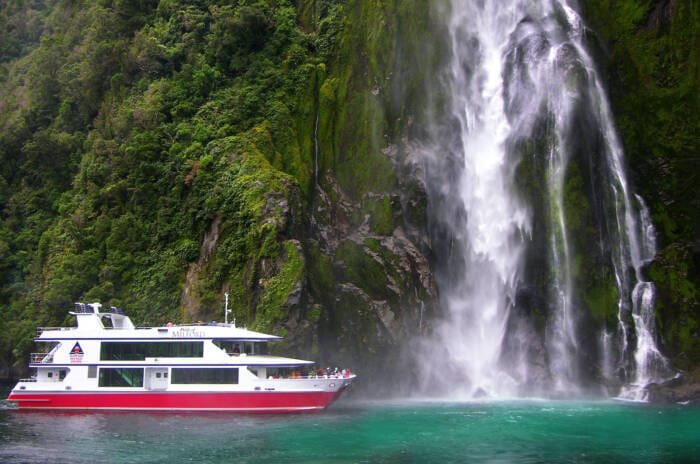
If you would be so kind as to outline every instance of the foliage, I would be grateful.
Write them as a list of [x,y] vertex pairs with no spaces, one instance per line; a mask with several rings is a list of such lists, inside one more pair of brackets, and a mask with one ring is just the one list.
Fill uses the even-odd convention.
[[[280,288],[261,292],[261,314],[271,321],[289,281],[298,281],[300,260],[280,239],[290,225],[283,205],[296,205],[297,178],[308,188],[311,153],[302,153],[295,125],[308,123],[295,115],[314,113],[299,107],[312,104],[316,85],[307,85],[316,68],[310,37],[297,27],[295,6],[289,0],[211,1],[186,2],[181,0],[97,1],[80,0],[71,2],[9,2],[0,8],[0,197],[3,207],[0,228],[0,266],[3,270],[0,305],[7,343],[2,343],[0,357],[5,366],[14,363],[31,342],[31,325],[60,323],[73,301],[88,299],[125,307],[138,323],[157,323],[180,318],[180,292],[191,264],[201,260],[206,266],[197,278],[202,315],[207,315],[217,304],[224,287],[236,286],[260,293],[252,274],[263,276]],[[200,245],[216,217],[222,218],[216,251],[200,256]],[[259,269],[263,261],[271,262],[287,259],[277,270],[280,276]]]

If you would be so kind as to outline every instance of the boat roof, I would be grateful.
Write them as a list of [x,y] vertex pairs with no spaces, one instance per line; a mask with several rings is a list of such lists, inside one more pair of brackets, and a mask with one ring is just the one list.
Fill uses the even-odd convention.
[[166,340],[211,339],[245,341],[280,341],[282,337],[249,330],[245,328],[236,327],[235,324],[215,322],[177,325],[169,323],[165,326],[155,327],[136,327],[121,309],[112,307],[107,311],[101,311],[101,304],[97,303],[88,304],[76,303],[76,310],[68,313],[76,317],[77,327],[62,327],[40,328],[36,341],[48,341],[69,339],[131,340]]

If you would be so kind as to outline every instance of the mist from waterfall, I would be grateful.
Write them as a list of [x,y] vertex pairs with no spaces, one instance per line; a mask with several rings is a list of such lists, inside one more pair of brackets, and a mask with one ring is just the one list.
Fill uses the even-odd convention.
[[[564,1],[525,1],[451,0],[441,13],[445,17],[449,58],[435,84],[433,101],[444,101],[429,130],[430,134],[423,147],[431,240],[434,248],[443,315],[422,352],[430,353],[423,361],[425,388],[455,397],[516,396],[537,391],[569,396],[580,393],[584,380],[579,368],[591,357],[597,358],[597,375],[606,382],[642,385],[660,377],[669,367],[656,347],[653,306],[654,286],[642,276],[642,269],[655,254],[653,227],[642,199],[631,194],[624,169],[623,153],[614,128],[611,112],[593,62],[584,47],[584,28],[576,11]],[[577,137],[588,136],[579,129],[582,119],[597,129],[589,136],[599,139],[599,164],[605,168],[603,191],[597,192],[609,213],[600,226],[615,243],[610,246],[609,263],[614,270],[619,296],[618,327],[611,330],[601,327],[599,341],[589,348],[580,337],[581,302],[574,297],[576,286],[571,235],[565,199],[566,178]],[[545,231],[546,296],[541,304],[549,313],[543,330],[537,331],[526,320],[519,302],[526,286],[526,254],[537,232]],[[518,192],[516,174],[519,163],[533,163],[533,159],[523,159],[523,146],[528,146],[542,166],[542,205],[532,205]],[[638,389],[627,387],[627,396],[639,398]]]

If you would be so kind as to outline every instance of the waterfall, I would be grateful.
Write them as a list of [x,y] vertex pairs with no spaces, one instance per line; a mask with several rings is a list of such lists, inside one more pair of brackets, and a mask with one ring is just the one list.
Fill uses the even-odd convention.
[[517,8],[502,7],[500,3],[453,1],[447,17],[451,58],[442,77],[442,82],[449,97],[444,124],[433,127],[435,141],[425,149],[429,207],[433,214],[430,219],[434,238],[443,246],[436,253],[444,262],[436,271],[445,317],[436,329],[441,348],[428,359],[430,378],[437,377],[449,385],[446,390],[469,397],[484,395],[513,395],[518,381],[499,367],[503,339],[519,280],[520,258],[530,227],[529,210],[517,198],[512,190],[513,165],[505,149],[507,137],[513,129],[504,110],[503,53],[514,25],[520,15]]
[[319,191],[319,141],[318,139],[319,129],[320,107],[317,103],[314,123],[313,142],[313,180],[311,201],[310,208],[311,213],[310,218],[310,224],[312,228],[316,228],[318,225],[315,214],[316,212],[316,205],[315,196]]
[[[448,59],[434,86],[434,101],[445,103],[436,111],[422,150],[429,205],[429,229],[434,249],[443,316],[435,325],[434,336],[421,351],[429,353],[423,361],[427,388],[455,396],[510,396],[535,391],[577,395],[586,381],[581,367],[596,357],[600,379],[618,378],[629,386],[622,393],[638,399],[640,388],[667,372],[668,364],[656,347],[653,305],[654,285],[644,279],[642,269],[655,255],[654,233],[644,201],[630,193],[621,149],[607,99],[595,67],[584,46],[584,27],[575,9],[564,0],[527,1],[451,0],[441,13],[446,19]],[[570,206],[566,201],[566,182],[572,160],[584,153],[603,174],[591,189],[603,212],[598,225],[612,245],[603,244],[609,266],[614,271],[619,297],[617,330],[600,327],[597,344],[581,340],[580,323],[585,306],[576,294],[578,274],[575,268]],[[547,314],[544,330],[528,320],[522,301],[531,286],[527,259],[543,263],[539,286],[547,288],[534,306]],[[522,195],[516,175],[520,163],[531,163],[541,186],[538,195]],[[534,243],[542,243],[541,251],[531,252]],[[580,139],[590,137],[584,150]]]
[[319,154],[318,132],[319,128],[319,117],[320,109],[317,107],[314,125],[313,145],[314,155],[314,166],[313,170],[314,174],[314,188],[318,188]]
[[[635,270],[631,312],[636,339],[636,348],[634,354],[634,380],[623,388],[620,397],[639,401],[645,400],[647,396],[644,387],[650,383],[670,378],[673,374],[667,359],[661,354],[656,345],[655,338],[656,328],[654,306],[655,289],[653,283],[645,280],[642,273],[643,267],[650,262],[656,252],[655,233],[645,204],[640,196],[634,195],[639,205],[640,211],[639,222],[631,221],[626,225],[631,229],[630,233],[634,239],[629,241],[634,245],[629,256],[629,264]],[[628,264],[622,261],[621,265]]]

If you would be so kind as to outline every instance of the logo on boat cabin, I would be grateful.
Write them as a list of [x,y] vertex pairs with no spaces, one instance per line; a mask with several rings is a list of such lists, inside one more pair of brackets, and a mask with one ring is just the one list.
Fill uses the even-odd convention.
[[70,361],[73,363],[78,363],[82,362],[82,359],[84,355],[84,353],[79,343],[77,341],[72,349],[71,348],[70,355]]

